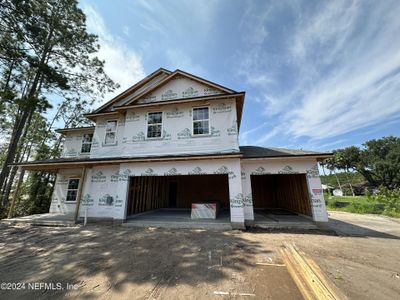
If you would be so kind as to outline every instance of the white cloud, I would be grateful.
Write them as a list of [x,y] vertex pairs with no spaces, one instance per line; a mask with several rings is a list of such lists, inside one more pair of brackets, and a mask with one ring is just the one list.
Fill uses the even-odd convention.
[[[98,53],[98,58],[105,60],[105,71],[110,77],[113,80],[120,85],[119,89],[108,95],[103,99],[103,103],[109,100],[114,96],[120,93],[134,84],[145,76],[144,69],[141,62],[141,57],[136,52],[131,49],[119,38],[111,34],[107,28],[102,17],[99,14],[93,7],[88,5],[83,8],[83,10],[87,17],[87,25],[88,31],[93,33],[99,36],[99,43],[101,47]],[[123,28],[125,33],[127,27]]]
[[[381,1],[369,3],[365,1],[329,1],[319,3],[316,8],[293,12],[293,21],[285,37],[285,47],[281,48],[280,60],[284,64],[276,64],[274,60],[264,59],[268,54],[269,35],[263,41],[265,46],[244,53],[239,75],[245,77],[248,83],[256,85],[259,93],[258,100],[265,104],[265,114],[276,116],[276,125],[270,132],[258,139],[257,143],[265,143],[279,133],[286,134],[290,138],[306,137],[314,141],[330,138],[385,121],[400,112],[400,41],[398,37],[400,32],[400,5],[395,1]],[[263,27],[274,26],[265,18]],[[277,76],[285,78],[287,82],[276,80]],[[260,24],[257,19],[254,24]]]
[[166,54],[169,66],[170,65],[170,69],[180,69],[184,71],[198,75],[198,76],[207,77],[205,69],[199,64],[195,63],[192,59],[192,58],[182,51],[181,51],[177,49],[167,49]]
[[241,131],[240,134],[240,138],[244,145],[248,144],[248,136],[249,138],[250,134],[253,134],[268,125],[268,122],[267,122],[262,123],[262,124],[250,129],[245,131]]
[[126,37],[129,37],[130,35],[130,28],[127,26],[123,26],[122,31]]
[[243,40],[247,43],[254,44],[262,44],[268,35],[268,31],[266,26],[266,22],[270,16],[271,9],[269,8],[259,10],[255,6],[255,2],[247,2],[246,9],[240,23],[240,28],[242,32],[242,36]]

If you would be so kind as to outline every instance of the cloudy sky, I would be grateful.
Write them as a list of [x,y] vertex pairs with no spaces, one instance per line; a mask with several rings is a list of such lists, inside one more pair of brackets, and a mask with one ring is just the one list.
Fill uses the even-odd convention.
[[226,86],[238,91],[246,91],[245,107],[241,128],[240,141],[242,145],[254,145],[323,150],[330,150],[354,144],[359,145],[366,140],[389,135],[400,135],[400,6],[399,0],[367,1],[327,1],[320,0],[258,1],[221,0],[217,1],[133,0],[84,0],[79,3],[87,16],[88,30],[99,35],[101,48],[99,56],[106,60],[106,70],[112,79],[121,84],[120,92],[160,67],[174,70],[178,68]]

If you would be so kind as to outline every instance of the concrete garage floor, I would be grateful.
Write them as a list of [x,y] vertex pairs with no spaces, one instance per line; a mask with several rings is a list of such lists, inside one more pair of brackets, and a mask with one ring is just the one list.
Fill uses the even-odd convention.
[[187,209],[159,209],[151,211],[128,217],[123,226],[146,227],[180,228],[198,228],[202,229],[209,228],[227,230],[231,229],[229,210],[221,210],[216,219],[191,219],[191,211]]
[[[231,230],[230,213],[227,209],[220,211],[216,219],[191,219],[191,214],[190,210],[182,209],[159,209],[128,217],[123,226],[134,227],[151,227],[174,228],[214,229],[221,230]],[[274,213],[274,211],[256,210],[254,215],[255,219],[254,222],[249,222],[248,226],[257,228],[270,229],[317,229],[317,226],[308,218],[296,214]],[[67,226],[65,227],[75,226],[74,217],[72,214],[64,214],[46,213],[1,220],[2,223],[11,224],[23,223],[40,226]],[[89,219],[89,223],[95,222]]]
[[[232,229],[230,221],[230,214],[229,210],[221,210],[216,219],[191,219],[190,210],[182,209],[159,209],[128,217],[123,226],[146,227],[179,228],[217,229],[226,230]],[[296,214],[284,213],[275,214],[274,211],[257,210],[255,213],[255,221],[248,224],[252,227],[268,229],[318,229],[311,219]]]
[[254,215],[254,222],[252,226],[257,228],[270,229],[316,229],[318,228],[312,220],[311,218],[281,210],[255,210]]

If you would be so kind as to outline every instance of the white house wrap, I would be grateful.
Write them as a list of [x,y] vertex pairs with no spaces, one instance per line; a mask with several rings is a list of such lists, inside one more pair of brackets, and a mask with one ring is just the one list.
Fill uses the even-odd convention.
[[179,70],[173,72],[160,68],[147,77],[87,116],[97,124],[93,127],[58,130],[65,136],[63,158],[55,160],[30,162],[22,165],[29,170],[56,170],[57,176],[50,212],[74,213],[79,206],[78,215],[99,218],[110,218],[123,221],[132,215],[159,208],[174,208],[191,210],[194,218],[218,217],[215,205],[209,203],[219,203],[222,209],[229,210],[232,224],[241,227],[254,219],[254,209],[284,209],[308,216],[317,222],[327,222],[327,216],[317,164],[318,160],[326,158],[330,154],[305,151],[256,147],[239,147],[238,137],[245,93],[235,91]]

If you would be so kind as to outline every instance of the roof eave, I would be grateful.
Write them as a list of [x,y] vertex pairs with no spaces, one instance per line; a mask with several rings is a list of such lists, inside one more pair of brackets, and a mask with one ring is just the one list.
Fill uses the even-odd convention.
[[205,101],[217,99],[232,98],[232,97],[243,96],[244,98],[245,92],[237,92],[239,93],[231,94],[224,94],[214,95],[202,96],[190,98],[182,98],[170,100],[161,101],[148,103],[139,104],[135,104],[127,106],[120,106],[115,108],[115,112],[121,112],[130,109],[144,107],[148,107],[159,106],[177,104],[192,102],[201,101]]
[[305,154],[293,155],[287,154],[289,155],[269,156],[257,156],[247,157],[243,156],[242,159],[247,160],[270,160],[289,159],[299,159],[312,158],[317,160],[318,161],[322,161],[333,156],[333,153],[323,153],[319,154]]
[[145,162],[175,161],[194,160],[223,159],[238,158],[242,156],[240,153],[229,153],[225,154],[221,153],[222,154],[213,154],[209,155],[205,154],[201,155],[185,156],[176,156],[154,157],[123,158],[119,159],[108,159],[106,158],[102,160],[88,160],[56,162],[37,162],[39,163],[32,162],[13,164],[14,165],[20,167],[25,170],[31,171],[38,170],[46,171],[51,170],[57,170],[63,168],[73,168],[88,167],[98,165],[105,165],[125,163],[136,162],[134,163]]
[[69,128],[60,128],[55,130],[55,132],[62,134],[64,133],[80,131],[93,131],[95,130],[95,126],[91,126],[93,127],[85,127]]

